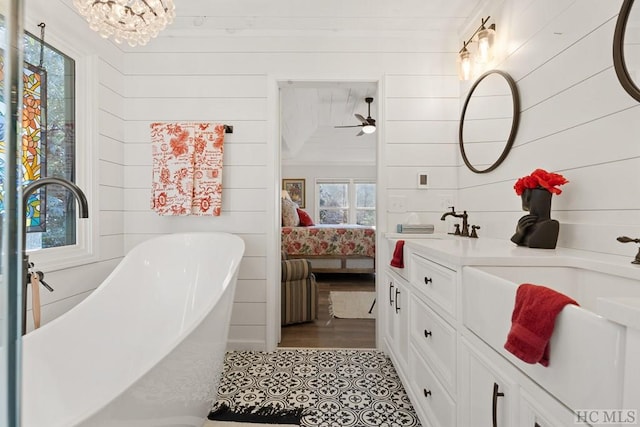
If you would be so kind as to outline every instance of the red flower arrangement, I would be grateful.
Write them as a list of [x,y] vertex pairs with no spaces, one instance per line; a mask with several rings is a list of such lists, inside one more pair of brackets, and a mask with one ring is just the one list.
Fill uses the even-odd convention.
[[561,175],[556,173],[546,171],[542,169],[537,169],[529,175],[518,179],[514,186],[517,195],[521,195],[525,189],[543,188],[552,193],[558,195],[562,192],[557,186],[570,182]]

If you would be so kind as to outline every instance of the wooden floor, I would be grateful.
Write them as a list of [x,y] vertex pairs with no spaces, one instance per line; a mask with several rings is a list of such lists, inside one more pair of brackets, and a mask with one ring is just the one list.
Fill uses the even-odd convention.
[[339,319],[330,317],[328,300],[330,291],[375,291],[375,274],[333,274],[326,273],[315,275],[319,286],[319,313],[317,321],[282,327],[280,347],[336,348],[375,348],[375,319]]

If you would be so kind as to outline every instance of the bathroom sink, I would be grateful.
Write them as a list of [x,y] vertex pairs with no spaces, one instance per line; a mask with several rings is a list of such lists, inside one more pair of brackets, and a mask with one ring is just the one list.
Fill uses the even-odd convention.
[[[467,266],[462,268],[462,299],[463,321],[466,327],[510,361],[517,367],[570,408],[574,409],[595,408],[622,408],[624,338],[625,328],[595,313],[597,298],[612,296],[640,296],[640,281],[581,268],[537,266],[493,266],[471,267]],[[503,347],[511,326],[511,319],[517,287],[523,282],[546,286],[571,297],[579,303],[580,307],[571,305],[565,307],[556,319],[553,335],[550,344],[550,362],[548,367],[525,363],[508,352]]]
[[477,268],[490,274],[518,284],[523,283],[529,283],[543,285],[569,296],[578,302],[580,306],[595,313],[598,297],[640,297],[640,281],[624,277],[599,272],[582,268],[549,266],[482,266]]

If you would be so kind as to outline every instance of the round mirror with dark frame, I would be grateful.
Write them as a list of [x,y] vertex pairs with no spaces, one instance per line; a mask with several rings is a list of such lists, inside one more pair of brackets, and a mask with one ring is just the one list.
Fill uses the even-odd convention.
[[513,144],[518,127],[520,110],[519,96],[516,84],[509,74],[500,70],[490,70],[479,77],[473,84],[465,100],[461,115],[459,127],[459,144],[463,161],[470,170],[476,173],[485,173],[496,169],[506,158]]
[[618,79],[625,90],[635,99],[640,102],[640,2],[634,5],[634,0],[624,0],[616,24],[613,43],[613,56],[614,66]]

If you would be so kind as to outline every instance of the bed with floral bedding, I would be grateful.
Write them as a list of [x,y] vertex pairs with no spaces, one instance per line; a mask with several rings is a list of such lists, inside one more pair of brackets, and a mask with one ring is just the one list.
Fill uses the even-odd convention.
[[319,273],[325,272],[360,273],[375,273],[375,228],[366,226],[341,224],[337,225],[324,224],[304,227],[282,227],[282,250],[291,258],[306,258],[311,261],[313,271]]

